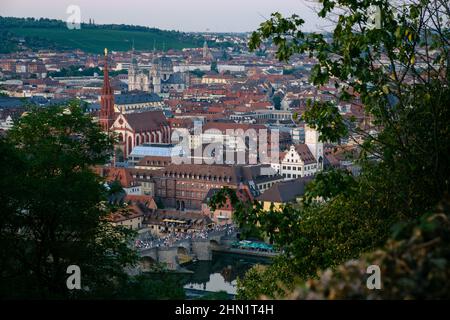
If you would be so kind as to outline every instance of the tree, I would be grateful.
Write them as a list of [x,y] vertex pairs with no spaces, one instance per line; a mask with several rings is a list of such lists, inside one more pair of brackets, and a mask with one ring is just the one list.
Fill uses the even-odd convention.
[[[423,215],[417,224],[402,226],[383,248],[365,255],[357,260],[352,260],[335,268],[320,272],[318,279],[311,279],[302,283],[294,292],[288,293],[291,299],[404,299],[448,299],[450,295],[450,269],[448,265],[450,258],[450,203],[448,195],[439,205],[436,212]],[[368,266],[379,266],[381,290],[371,290],[366,286],[369,275],[367,271]]]
[[[0,227],[1,255],[0,296],[10,298],[53,298],[112,297],[120,292],[117,285],[129,279],[123,269],[137,263],[137,253],[128,247],[135,234],[130,230],[112,226],[107,219],[109,212],[106,205],[106,191],[100,178],[91,170],[92,166],[105,163],[110,157],[113,140],[102,132],[100,127],[83,113],[76,102],[71,102],[69,106],[33,109],[20,118],[4,139],[0,140],[2,177],[0,185],[1,214]],[[66,286],[67,268],[70,264],[80,266],[82,290],[69,291]]]
[[192,71],[189,72],[192,74],[196,77],[198,78],[202,78],[205,74],[205,72],[200,70],[201,69],[196,69]]
[[120,290],[119,298],[124,299],[153,300],[166,300],[173,299],[180,300],[185,299],[185,293],[182,282],[182,277],[178,274],[170,273],[164,270],[157,273],[151,274],[141,274],[124,283]]
[[[334,83],[337,90],[337,101],[309,101],[302,119],[320,131],[322,141],[338,143],[344,138],[362,137],[365,142],[359,145],[360,155],[356,160],[362,167],[362,175],[357,178],[340,171],[326,172],[317,176],[314,182],[310,184],[302,208],[297,209],[287,206],[279,210],[264,211],[255,203],[237,215],[239,225],[252,224],[259,227],[286,253],[279,260],[290,267],[282,274],[287,280],[280,281],[289,289],[295,286],[289,281],[298,277],[304,280],[316,276],[318,270],[332,268],[382,246],[392,234],[391,229],[399,223],[416,223],[421,216],[432,211],[449,189],[450,132],[448,126],[450,97],[448,64],[449,60],[449,27],[445,25],[450,11],[447,1],[404,1],[370,0],[366,1],[346,0],[324,0],[318,16],[336,19],[331,39],[322,33],[302,33],[303,20],[297,15],[286,18],[277,12],[251,36],[250,47],[254,50],[270,39],[277,48],[277,57],[285,62],[294,54],[304,54],[316,58],[317,62],[311,73],[311,82],[318,86]],[[259,277],[258,287],[245,293],[246,297],[257,297],[262,294],[274,296],[279,292],[273,288],[275,272],[262,272]],[[339,100],[362,105],[366,119],[361,123],[342,117],[337,107]],[[373,28],[369,11],[370,6],[379,7],[381,28]],[[248,289],[246,278],[241,281],[241,291]],[[311,201],[319,197],[325,200],[320,203]],[[220,202],[220,193],[212,200]],[[277,261],[271,268],[281,268]]]
[[218,73],[218,66],[217,61],[212,61],[211,66],[211,71],[217,73]]
[[274,106],[274,107],[276,110],[280,110],[281,106],[282,98],[283,97],[278,94],[276,95],[274,95],[272,99]]

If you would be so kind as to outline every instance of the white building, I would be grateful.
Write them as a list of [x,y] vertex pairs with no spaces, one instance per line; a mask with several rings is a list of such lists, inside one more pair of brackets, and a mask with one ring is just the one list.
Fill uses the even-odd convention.
[[221,65],[218,65],[217,68],[219,73],[222,73],[227,71],[232,72],[245,72],[246,70],[245,66],[243,65],[236,65],[225,64]]
[[10,115],[8,115],[5,120],[0,119],[0,130],[5,130],[5,131],[9,130],[13,127],[14,123],[14,121]]
[[177,65],[173,67],[174,72],[186,72],[199,70],[205,72],[210,72],[211,70],[211,65],[209,64],[201,65],[203,64],[185,64],[183,65]]
[[285,180],[295,179],[307,176],[311,176],[323,169],[323,143],[319,141],[319,132],[307,126],[305,126],[305,144],[300,144],[292,145],[289,149],[282,153],[280,153],[279,162],[275,163],[271,163],[271,167],[276,170],[279,174],[283,176]]

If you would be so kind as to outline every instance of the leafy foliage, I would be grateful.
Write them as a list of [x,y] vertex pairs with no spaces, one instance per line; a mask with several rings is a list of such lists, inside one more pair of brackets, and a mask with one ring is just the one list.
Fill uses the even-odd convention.
[[[125,268],[134,266],[138,261],[138,253],[129,246],[136,234],[126,227],[113,227],[108,220],[110,209],[106,202],[108,193],[101,178],[93,172],[92,166],[105,163],[110,158],[113,140],[102,132],[100,127],[83,113],[77,102],[72,102],[66,107],[57,107],[33,109],[20,118],[4,139],[0,138],[0,175],[0,271],[0,296],[4,298],[123,298],[125,293],[132,296],[129,291],[136,288],[135,294],[141,298],[145,287],[149,297],[158,290],[158,282],[143,283],[141,288],[134,283],[140,280],[127,276]],[[66,284],[68,276],[66,270],[69,265],[80,266],[82,290],[68,290]],[[171,295],[169,286],[165,283],[165,296]]]
[[[362,168],[362,174],[356,178],[337,171],[320,173],[308,188],[302,208],[285,207],[264,212],[259,204],[241,205],[232,203],[236,210],[236,219],[241,226],[258,229],[285,252],[280,259],[265,271],[254,269],[240,283],[239,291],[244,298],[256,298],[263,294],[272,297],[279,295],[283,286],[289,287],[296,277],[304,280],[317,276],[317,271],[335,267],[350,259],[354,259],[383,246],[398,223],[414,224],[423,214],[432,210],[449,189],[450,137],[448,122],[450,118],[450,92],[448,84],[449,29],[442,21],[448,21],[449,6],[446,1],[404,1],[370,0],[366,1],[344,0],[324,0],[318,16],[336,19],[332,39],[321,33],[304,33],[300,30],[304,22],[297,14],[286,18],[277,12],[253,34],[249,46],[255,50],[270,40],[277,48],[277,58],[286,61],[294,54],[306,54],[317,59],[317,65],[312,69],[311,80],[317,87],[335,82],[338,100],[334,102],[310,101],[302,118],[311,126],[320,131],[322,141],[340,142],[342,138],[358,136],[364,138],[357,161]],[[340,100],[362,105],[366,119],[360,126],[340,116],[337,105]],[[374,4],[381,9],[381,28],[372,28],[368,9]],[[224,200],[219,193],[211,202]],[[282,285],[273,286],[279,278]]]
[[[381,249],[365,255],[358,260],[351,260],[333,270],[329,269],[320,273],[318,279],[313,279],[303,282],[301,286],[289,294],[289,299],[412,299],[448,299],[450,295],[449,281],[450,277],[450,269],[448,265],[450,258],[450,203],[448,197],[439,206],[436,213],[423,215],[417,225],[403,227],[406,236],[395,237],[387,242],[385,246]],[[380,265],[382,285],[381,290],[369,290],[366,285],[367,275],[366,270],[369,265]]]
[[176,31],[168,31],[147,27],[121,24],[119,25],[101,25],[82,23],[79,30],[69,30],[66,25],[66,21],[43,18],[39,19],[29,18],[0,17],[0,32],[7,31],[12,34],[14,38],[25,38],[25,45],[34,50],[43,49],[47,44],[47,48],[71,49],[80,49],[88,52],[97,53],[102,52],[105,47],[119,51],[127,51],[131,49],[131,43],[134,39],[135,46],[137,50],[152,50],[154,45],[159,49],[180,49],[188,47],[201,47],[204,41],[203,37]]
[[142,274],[132,278],[132,279],[121,286],[120,291],[116,298],[122,299],[133,300],[171,300],[173,299],[180,300],[185,298],[185,294],[182,283],[182,280],[180,276],[166,271],[161,271],[161,272],[149,274]]

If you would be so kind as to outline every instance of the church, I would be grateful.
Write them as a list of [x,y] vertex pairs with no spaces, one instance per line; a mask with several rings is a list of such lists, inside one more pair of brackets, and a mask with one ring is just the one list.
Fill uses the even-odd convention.
[[103,86],[101,91],[99,121],[100,125],[105,132],[114,133],[118,136],[118,142],[116,146],[116,157],[126,159],[131,152],[133,148],[139,145],[147,143],[157,143],[162,144],[169,143],[171,140],[169,123],[162,111],[150,111],[146,110],[131,112],[116,112],[114,100],[115,99],[109,78],[108,69],[108,60],[107,49],[105,49],[104,74]]
[[188,73],[174,72],[172,60],[166,56],[158,57],[155,55],[152,62],[152,66],[150,70],[141,69],[138,65],[137,59],[135,58],[133,49],[131,65],[128,71],[128,91],[138,91],[154,93],[156,94],[167,93],[171,91],[182,92],[184,91],[188,82]]

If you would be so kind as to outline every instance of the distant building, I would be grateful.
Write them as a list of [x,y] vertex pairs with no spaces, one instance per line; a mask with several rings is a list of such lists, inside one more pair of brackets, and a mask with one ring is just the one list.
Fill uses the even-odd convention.
[[218,72],[220,73],[229,72],[233,73],[244,72],[246,71],[246,69],[244,65],[239,65],[223,64],[219,64],[217,67]]
[[213,55],[212,55],[207,43],[207,42],[205,39],[202,51],[202,56],[204,60],[208,61],[213,59]]
[[256,177],[261,176],[261,166],[247,166],[237,165],[233,166],[223,165],[204,165],[188,164],[176,165],[172,164],[161,170],[154,171],[154,176],[156,192],[155,197],[161,201],[165,207],[174,208],[178,210],[201,210],[203,202],[210,189],[227,187],[237,189],[246,187],[253,196],[258,196],[259,192],[255,183]]
[[[109,79],[108,71],[107,50],[105,49],[104,81],[101,93],[100,102],[99,122],[105,132],[113,133],[118,136],[118,143],[115,150],[115,160],[121,162],[125,160],[132,151],[134,147],[147,143],[169,143],[171,132],[169,124],[163,112],[161,111],[149,111],[144,108],[139,107],[139,103],[143,104],[148,103],[159,103],[158,99],[152,95],[143,97],[139,95],[118,96],[119,109],[117,114],[114,107],[115,105],[115,97],[113,93]],[[134,106],[134,112],[128,113],[133,107],[128,106]]]
[[202,77],[202,84],[216,85],[219,84],[227,84],[231,83],[234,78],[232,76],[225,74],[216,74],[210,73],[212,74],[207,74]]
[[[229,199],[227,199],[226,203],[214,211],[213,212],[209,206],[209,202],[211,199],[220,189],[210,189],[202,203],[202,213],[212,219],[213,222],[218,225],[222,225],[229,224],[233,223],[233,213],[235,208],[232,205]],[[236,194],[239,200],[245,202],[249,201],[253,201],[253,195],[244,187],[236,190]]]
[[142,191],[141,186],[133,177],[130,169],[125,168],[107,167],[97,167],[95,171],[109,183],[116,182],[120,183],[126,195],[143,195]]
[[142,228],[144,219],[144,213],[139,206],[135,205],[130,205],[125,208],[121,208],[109,216],[109,220],[113,226],[122,226],[130,228],[132,230],[137,230]]
[[130,164],[135,165],[145,166],[145,162],[142,161],[146,159],[148,160],[147,166],[154,165],[154,161],[163,161],[162,158],[170,160],[175,154],[178,155],[180,148],[173,144],[163,143],[165,144],[157,143],[149,143],[147,142],[136,146],[128,156],[128,160]]
[[163,236],[173,232],[191,233],[197,231],[202,230],[213,225],[212,220],[208,217],[199,212],[186,211],[182,212],[173,210],[159,209],[154,214],[148,215],[145,219],[144,223],[151,233],[157,236]]
[[128,71],[128,91],[140,91],[158,94],[163,93],[167,93],[172,90],[174,91],[181,92],[185,89],[188,82],[188,73],[174,72],[174,68],[171,59],[165,56],[159,57],[155,57],[152,62],[152,66],[150,70],[145,70],[138,67],[137,61],[133,54],[132,62]]
[[118,147],[122,152],[125,159],[132,153],[134,147],[149,143],[166,144],[170,142],[170,128],[166,118],[162,111],[144,111],[146,112],[123,114],[119,114],[111,127],[111,131],[118,135]]
[[268,211],[273,204],[274,209],[280,209],[282,205],[290,204],[294,204],[300,201],[304,194],[306,186],[311,180],[310,178],[302,178],[283,182],[275,184],[267,190],[260,196],[256,199],[263,205],[263,210]]
[[11,115],[8,115],[4,120],[0,118],[0,130],[4,130],[5,131],[9,130],[13,127],[14,121]]
[[287,180],[310,176],[311,176],[323,169],[324,156],[323,149],[323,143],[319,141],[319,132],[307,126],[305,128],[305,144],[300,144],[292,145],[284,152],[280,153],[279,161],[270,163],[273,169],[274,169]]
[[153,198],[149,196],[138,196],[128,195],[119,200],[122,204],[117,211],[113,212],[109,217],[109,219],[114,226],[122,226],[127,227],[133,230],[138,230],[144,227],[144,218],[157,210],[157,206]]
[[157,108],[161,108],[165,105],[162,100],[158,95],[153,93],[135,92],[130,92],[125,94],[115,95],[114,99],[115,101],[115,111],[123,114],[128,113],[139,111],[144,111],[150,109]]

